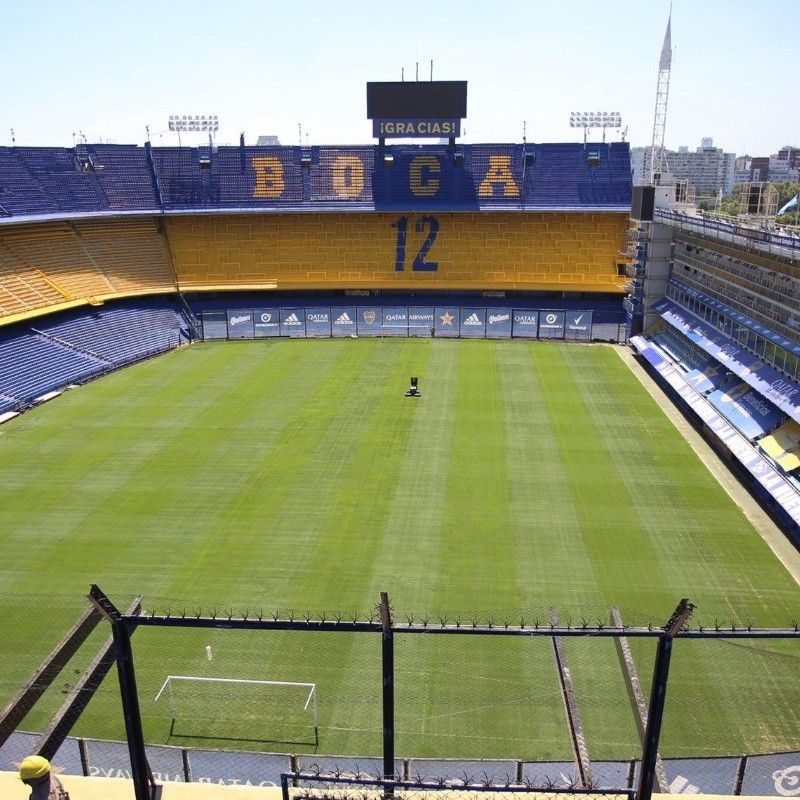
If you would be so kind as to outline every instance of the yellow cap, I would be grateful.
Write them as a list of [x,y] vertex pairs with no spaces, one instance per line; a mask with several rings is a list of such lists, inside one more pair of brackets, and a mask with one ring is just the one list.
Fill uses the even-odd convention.
[[42,777],[51,771],[50,761],[41,756],[33,755],[25,758],[19,765],[19,776],[22,781]]

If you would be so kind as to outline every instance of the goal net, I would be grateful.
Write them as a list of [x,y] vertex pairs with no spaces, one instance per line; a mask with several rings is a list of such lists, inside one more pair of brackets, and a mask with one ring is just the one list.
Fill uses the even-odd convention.
[[165,680],[155,698],[155,703],[168,698],[171,715],[170,736],[193,738],[308,744],[318,745],[318,714],[316,684],[312,683],[169,675]]
[[400,337],[404,338],[423,337],[432,337],[434,332],[434,327],[433,323],[426,323],[422,324],[414,323],[383,323],[380,328],[370,329],[360,329],[358,335],[362,337]]

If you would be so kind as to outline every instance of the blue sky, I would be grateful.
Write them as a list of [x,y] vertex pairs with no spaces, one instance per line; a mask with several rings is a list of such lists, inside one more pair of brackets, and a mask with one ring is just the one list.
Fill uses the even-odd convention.
[[[219,143],[238,143],[240,131],[251,144],[259,134],[276,134],[285,145],[309,144],[352,144],[372,142],[370,124],[366,118],[366,81],[414,80],[418,63],[419,78],[437,80],[468,80],[468,117],[463,125],[465,142],[520,142],[525,124],[529,142],[580,141],[583,132],[569,127],[570,111],[619,111],[633,147],[651,143],[659,57],[670,7],[669,0],[526,0],[427,0],[355,0],[287,2],[236,0],[227,3],[179,0],[68,3],[39,0],[0,0],[0,50],[5,68],[0,84],[0,145],[11,145],[11,128],[19,145],[71,146],[81,131],[88,140],[142,144],[148,125],[154,145],[178,144],[176,135],[167,131],[169,114],[217,114],[220,120]],[[673,58],[665,145],[699,147],[701,136],[713,137],[715,145],[738,154],[769,155],[785,144],[800,144],[800,109],[792,77],[798,71],[797,4],[788,0],[674,0],[672,15]],[[201,144],[202,134],[183,135],[183,144]],[[609,131],[608,140],[618,140],[620,131]]]

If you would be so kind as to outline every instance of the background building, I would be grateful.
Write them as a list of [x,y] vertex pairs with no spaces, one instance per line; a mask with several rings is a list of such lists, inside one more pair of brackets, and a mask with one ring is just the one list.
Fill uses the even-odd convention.
[[[688,180],[698,195],[718,194],[721,190],[724,195],[730,194],[735,182],[736,154],[726,153],[720,148],[715,148],[710,137],[702,138],[701,146],[694,152],[690,152],[687,147],[681,147],[676,151],[667,151],[666,156],[668,170],[677,180]],[[652,147],[631,148],[631,162],[634,186],[646,183],[651,156]]]

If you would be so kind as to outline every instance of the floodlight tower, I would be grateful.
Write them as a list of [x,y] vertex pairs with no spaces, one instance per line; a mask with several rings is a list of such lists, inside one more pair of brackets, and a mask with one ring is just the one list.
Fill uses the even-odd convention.
[[213,148],[213,134],[217,132],[219,127],[217,115],[170,115],[169,120],[169,130],[178,133],[179,147],[181,143],[180,132],[208,132],[209,136],[209,146]]
[[605,142],[606,134],[606,128],[617,128],[621,127],[621,114],[618,112],[570,112],[570,127],[577,128],[583,128],[584,132],[584,144],[586,144],[588,131],[589,127],[599,127],[603,129],[603,142]]
[[671,65],[671,8],[660,57],[655,109],[650,169],[648,184],[655,185],[656,177],[668,169],[664,145]]

